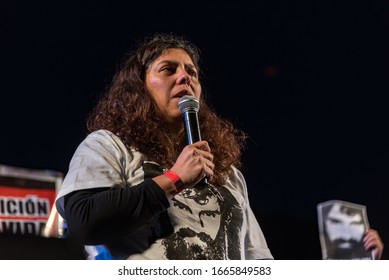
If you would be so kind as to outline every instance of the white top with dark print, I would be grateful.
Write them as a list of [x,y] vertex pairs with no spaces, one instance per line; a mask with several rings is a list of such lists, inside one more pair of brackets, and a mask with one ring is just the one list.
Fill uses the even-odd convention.
[[89,217],[86,223],[94,224],[97,220],[121,221],[112,225],[112,237],[109,229],[103,228],[95,234],[84,234],[90,239],[86,241],[97,246],[88,247],[87,251],[92,254],[89,258],[95,258],[101,248],[107,248],[109,255],[116,259],[273,259],[261,229],[249,204],[246,182],[241,172],[234,167],[234,176],[222,186],[214,186],[210,184],[202,184],[184,190],[169,201],[155,182],[150,179],[166,171],[166,169],[154,162],[147,161],[144,155],[132,149],[127,148],[118,136],[106,130],[99,130],[88,135],[77,149],[70,163],[69,169],[57,197],[56,205],[60,214],[67,221],[70,234],[81,235],[75,227],[72,233],[72,223],[83,210],[78,207],[76,212],[73,205],[80,205],[80,201],[90,203],[82,217]]

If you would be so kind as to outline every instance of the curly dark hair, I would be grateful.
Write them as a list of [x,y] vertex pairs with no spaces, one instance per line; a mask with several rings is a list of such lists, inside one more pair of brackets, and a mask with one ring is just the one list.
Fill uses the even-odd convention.
[[[156,34],[140,42],[136,50],[129,53],[121,63],[109,86],[104,94],[92,111],[87,121],[87,128],[89,132],[104,129],[108,130],[118,135],[128,147],[134,148],[145,155],[148,159],[156,162],[167,168],[171,168],[182,149],[187,144],[184,130],[178,135],[169,125],[159,111],[156,105],[145,87],[145,73],[152,62],[161,55],[164,50],[174,48],[182,49],[187,52],[199,73],[200,50],[192,43],[180,36],[170,33],[168,34]],[[216,185],[222,185],[232,174],[231,166],[241,167],[241,155],[247,135],[236,127],[229,121],[218,116],[205,102],[205,98],[201,98],[198,115],[202,139],[207,140],[214,156],[215,169],[212,183]]]

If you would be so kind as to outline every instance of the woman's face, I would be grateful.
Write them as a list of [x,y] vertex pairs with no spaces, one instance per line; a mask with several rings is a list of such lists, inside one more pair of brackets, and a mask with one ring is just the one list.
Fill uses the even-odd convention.
[[182,122],[182,115],[178,108],[178,102],[181,97],[185,95],[192,95],[199,101],[201,94],[201,86],[199,80],[197,71],[189,55],[183,49],[167,49],[162,52],[162,54],[152,62],[146,72],[146,76],[145,81],[147,89],[151,95],[159,109],[166,118],[169,123],[173,123],[178,121]]

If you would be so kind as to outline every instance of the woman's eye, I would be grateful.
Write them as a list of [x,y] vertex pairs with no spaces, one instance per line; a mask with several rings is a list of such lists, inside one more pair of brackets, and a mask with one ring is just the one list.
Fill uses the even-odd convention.
[[194,70],[189,70],[187,71],[189,75],[193,77],[197,77],[197,72]]
[[170,66],[164,66],[166,67],[162,67],[161,70],[162,71],[174,72],[174,69]]

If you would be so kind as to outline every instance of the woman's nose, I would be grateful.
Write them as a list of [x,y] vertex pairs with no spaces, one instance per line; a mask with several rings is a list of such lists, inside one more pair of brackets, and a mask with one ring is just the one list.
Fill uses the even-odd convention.
[[191,79],[190,75],[184,70],[180,72],[178,77],[177,82],[179,84],[185,84],[190,85]]

